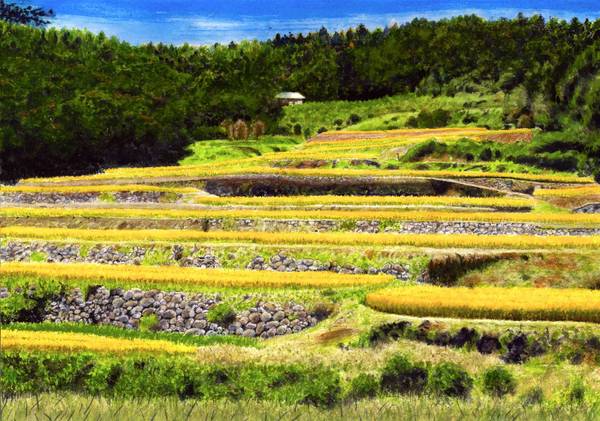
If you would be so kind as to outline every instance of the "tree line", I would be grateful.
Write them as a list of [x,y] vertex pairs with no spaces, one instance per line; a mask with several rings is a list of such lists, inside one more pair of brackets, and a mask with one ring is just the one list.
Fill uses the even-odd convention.
[[550,130],[562,130],[568,120],[588,133],[600,128],[600,21],[545,19],[539,16],[489,20],[471,15],[433,21],[422,19],[371,31],[364,26],[331,33],[325,29],[304,35],[280,34],[265,42],[253,41],[199,47],[158,44],[131,45],[116,38],[78,30],[38,28],[0,20],[0,179],[9,180],[21,177],[85,173],[116,165],[148,165],[176,163],[192,140],[215,137],[223,120],[263,120],[272,128],[280,112],[273,98],[281,90],[301,91],[310,100],[362,100],[409,92],[436,95],[453,95],[458,92],[506,92],[515,105],[507,121],[522,119]]

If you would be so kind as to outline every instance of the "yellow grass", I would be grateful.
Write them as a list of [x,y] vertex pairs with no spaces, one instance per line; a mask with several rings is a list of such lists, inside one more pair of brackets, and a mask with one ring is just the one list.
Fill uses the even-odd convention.
[[574,187],[570,188],[550,189],[536,189],[534,193],[535,197],[569,197],[592,196],[596,196],[600,195],[600,185],[591,185],[593,186]]
[[600,215],[556,213],[482,212],[457,212],[438,210],[327,210],[302,209],[298,210],[240,209],[200,209],[196,210],[182,209],[156,209],[138,208],[134,209],[118,208],[41,208],[7,207],[0,210],[0,217],[32,217],[43,218],[52,217],[56,218],[65,217],[98,218],[148,218],[165,219],[194,218],[198,219],[205,218],[213,219],[220,218],[247,219],[285,219],[300,220],[304,219],[359,220],[377,220],[426,222],[427,221],[459,221],[482,222],[514,222],[582,226],[593,226],[600,223]]
[[600,291],[577,289],[527,288],[508,288],[492,287],[470,288],[460,287],[450,288],[431,286],[407,286],[396,288],[386,289],[369,294],[366,301],[369,306],[380,311],[417,316],[438,317],[478,318],[521,320],[535,320],[600,322]]
[[5,193],[51,193],[66,194],[89,193],[118,192],[159,192],[183,194],[197,192],[198,190],[194,188],[179,188],[163,187],[148,185],[137,185],[126,184],[122,185],[93,185],[71,186],[29,186],[25,185],[5,186],[0,186],[0,194]]
[[136,168],[118,169],[108,172],[89,176],[30,179],[24,180],[22,184],[49,183],[88,182],[139,179],[165,178],[169,179],[184,178],[201,179],[229,175],[271,175],[307,177],[311,176],[326,177],[410,177],[433,178],[501,178],[543,182],[554,182],[587,184],[593,182],[592,177],[579,177],[574,175],[558,174],[540,174],[492,172],[433,170],[422,170],[400,169],[396,170],[374,169],[354,169],[332,168],[303,169],[263,167],[259,166],[228,166],[224,163],[223,166],[185,166]]
[[522,208],[531,207],[536,203],[529,199],[498,197],[460,197],[438,196],[346,196],[325,195],[321,196],[289,196],[267,197],[198,197],[195,201],[200,204],[209,205],[276,206],[298,206],[323,205],[352,205],[375,206],[458,206],[481,207]]
[[[219,242],[250,243],[276,245],[304,245],[315,244],[324,245],[379,246],[406,246],[440,248],[509,249],[600,249],[600,235],[586,236],[539,236],[517,235],[482,235],[460,234],[456,235],[434,234],[397,234],[389,233],[377,234],[346,232],[320,233],[288,232],[220,231],[164,230],[115,230],[18,227],[0,228],[0,236],[19,239],[67,241],[138,242]],[[287,274],[282,276],[292,276]]]
[[4,327],[0,332],[0,337],[3,349],[8,350],[62,351],[72,352],[87,351],[96,352],[117,353],[121,354],[135,352],[178,354],[191,354],[196,352],[196,347],[160,340],[113,338],[91,334],[60,332],[40,332],[12,330]]
[[110,280],[128,281],[138,284],[176,284],[186,286],[230,287],[239,288],[283,288],[287,287],[302,288],[322,288],[368,286],[384,285],[390,282],[395,278],[387,275],[349,275],[330,272],[271,272],[266,274],[262,271],[222,269],[204,269],[170,266],[154,266],[79,264],[63,264],[29,263],[3,263],[0,267],[0,275],[32,276],[56,279],[105,281]]

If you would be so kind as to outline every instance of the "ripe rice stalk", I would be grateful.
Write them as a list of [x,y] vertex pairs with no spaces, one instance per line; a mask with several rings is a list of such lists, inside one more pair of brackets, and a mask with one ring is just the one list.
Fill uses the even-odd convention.
[[[476,222],[505,223],[509,222],[574,226],[597,226],[600,222],[600,214],[591,215],[587,214],[508,212],[456,212],[441,210],[379,210],[375,212],[368,210],[326,210],[304,209],[297,210],[243,209],[165,209],[131,208],[49,208],[5,207],[0,210],[0,217],[23,218],[29,217],[44,218],[78,217],[83,218],[139,218],[172,219],[188,218],[203,219],[278,219],[301,220],[339,220],[348,221],[369,220],[409,222]],[[503,199],[498,199],[497,203],[501,204]]]
[[521,250],[542,249],[559,249],[596,250],[600,248],[600,235],[580,236],[542,236],[520,235],[424,234],[405,234],[383,233],[378,234],[347,232],[314,233],[308,232],[205,231],[181,230],[113,230],[89,229],[45,228],[16,226],[0,228],[0,236],[12,239],[66,241],[121,242],[130,243],[145,242],[246,243],[277,245],[385,246],[404,246],[440,248],[493,249]]
[[420,285],[380,290],[367,295],[366,304],[379,311],[423,317],[444,317],[523,320],[573,321],[600,323],[600,291],[581,289],[560,289],[515,287],[511,288],[491,287],[468,288],[464,287],[454,287],[450,288],[426,285]]
[[196,352],[197,348],[193,346],[176,343],[164,340],[144,339],[134,338],[130,339],[101,336],[92,334],[67,332],[49,332],[14,330],[3,328],[0,332],[0,337],[3,349],[10,350],[52,351],[67,352],[97,352],[121,354],[136,352],[175,354],[192,354]]
[[31,276],[66,280],[125,281],[143,284],[176,284],[192,286],[253,288],[326,288],[341,287],[374,286],[389,284],[394,278],[388,275],[352,275],[329,272],[271,272],[267,275],[262,271],[222,269],[203,269],[173,266],[145,266],[127,265],[69,264],[25,263],[13,262],[0,265],[0,275],[23,276]]

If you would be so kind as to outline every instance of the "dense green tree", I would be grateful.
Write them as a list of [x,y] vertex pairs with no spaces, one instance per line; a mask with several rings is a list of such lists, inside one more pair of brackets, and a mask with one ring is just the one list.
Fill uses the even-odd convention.
[[16,9],[42,20],[4,19],[0,26],[0,179],[14,179],[22,176],[68,174],[93,171],[111,165],[173,164],[183,155],[186,145],[227,119],[262,119],[272,131],[277,127],[278,108],[272,99],[279,90],[301,91],[310,100],[361,100],[408,92],[449,95],[461,92],[507,92],[505,111],[507,124],[540,126],[549,129],[560,129],[565,115],[585,129],[589,140],[600,127],[600,22],[518,16],[514,19],[487,20],[471,15],[433,21],[422,19],[371,31],[364,26],[332,33],[325,28],[310,34],[278,34],[267,42],[250,41],[203,47],[150,44],[135,46],[104,35],[75,30],[42,29],[24,25],[42,26],[46,17],[34,8]]
[[53,10],[47,10],[39,7],[27,6],[21,6],[15,3],[8,3],[3,0],[0,0],[0,20],[6,21],[12,23],[29,25],[39,27],[45,26],[50,22],[49,19],[54,16]]

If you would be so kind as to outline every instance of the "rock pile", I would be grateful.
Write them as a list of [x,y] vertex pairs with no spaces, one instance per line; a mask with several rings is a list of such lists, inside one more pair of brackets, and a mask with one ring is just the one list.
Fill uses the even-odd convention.
[[[0,204],[4,203],[21,204],[36,204],[40,203],[55,204],[89,203],[89,202],[102,201],[102,193],[96,192],[88,193],[8,193],[0,194]],[[111,200],[121,203],[158,203],[162,201],[166,194],[162,192],[146,192],[125,191],[121,192],[110,192]],[[182,199],[183,195],[177,193],[173,198],[174,202]]]
[[351,274],[371,274],[373,275],[381,273],[392,275],[401,280],[408,280],[410,276],[410,269],[408,265],[396,263],[387,263],[381,268],[370,267],[366,270],[350,264],[340,265],[331,262],[325,263],[315,259],[297,259],[288,256],[283,253],[279,253],[267,259],[261,256],[257,256],[247,265],[246,269],[257,270],[267,270],[283,272],[329,271],[338,273]]
[[45,319],[54,322],[72,322],[94,324],[108,324],[125,328],[137,328],[142,317],[152,315],[157,316],[157,324],[154,328],[159,331],[176,332],[192,335],[234,335],[265,338],[298,332],[317,324],[317,319],[306,311],[303,305],[291,303],[284,306],[272,303],[259,302],[253,307],[236,315],[234,323],[224,325],[207,321],[207,314],[214,306],[223,301],[219,295],[189,295],[179,292],[143,291],[139,289],[126,290],[118,289],[109,290],[103,287],[97,287],[85,298],[80,289],[75,289],[68,294],[49,302]]

